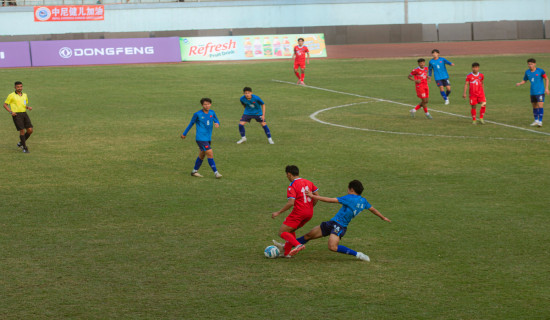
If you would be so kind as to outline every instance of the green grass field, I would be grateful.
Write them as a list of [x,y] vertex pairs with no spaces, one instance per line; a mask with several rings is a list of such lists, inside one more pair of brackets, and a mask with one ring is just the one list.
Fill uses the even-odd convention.
[[[29,113],[36,131],[28,143],[31,154],[23,154],[16,147],[18,135],[6,111],[0,126],[1,195],[0,210],[0,319],[324,319],[546,319],[550,313],[550,214],[550,119],[544,127],[531,130],[532,115],[528,86],[514,87],[522,78],[528,56],[485,56],[481,57],[449,57],[457,65],[449,69],[454,90],[447,107],[431,83],[432,120],[409,117],[408,106],[362,97],[367,96],[415,105],[418,100],[407,75],[416,64],[416,58],[391,60],[313,60],[309,66],[305,83],[343,93],[332,92],[273,81],[296,82],[289,62],[139,65],[17,69],[0,70],[4,97],[8,95],[15,80],[22,80],[34,110]],[[286,213],[272,221],[270,214],[285,204],[287,182],[283,168],[288,164],[298,165],[302,176],[315,182],[323,196],[343,196],[349,181],[358,178],[367,187],[363,195],[393,223],[386,223],[366,211],[353,220],[341,244],[370,255],[371,263],[328,251],[325,238],[313,241],[293,259],[265,259],[262,251],[276,236]],[[211,97],[222,126],[213,132],[214,157],[224,179],[216,180],[206,162],[201,169],[202,179],[189,176],[197,154],[193,128],[187,140],[178,138],[205,96]],[[238,120],[243,110],[238,100],[247,85],[266,102],[268,120],[276,145],[269,145],[258,123],[247,125],[248,142],[238,146]],[[480,61],[488,99],[486,119],[495,123],[473,126],[469,117],[469,104],[461,98],[465,78],[473,61]],[[333,216],[340,206],[320,202],[313,218],[298,235]],[[378,132],[325,125],[308,117],[318,110],[354,103],[317,114],[323,122]],[[535,55],[541,68],[550,69],[550,55]]]

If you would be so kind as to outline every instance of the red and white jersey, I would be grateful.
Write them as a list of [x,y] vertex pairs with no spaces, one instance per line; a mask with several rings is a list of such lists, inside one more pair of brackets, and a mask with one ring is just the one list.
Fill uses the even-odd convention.
[[295,199],[294,207],[293,208],[292,213],[305,214],[313,214],[313,204],[312,199],[306,196],[305,191],[310,190],[311,192],[315,192],[319,189],[310,181],[302,178],[298,178],[293,180],[287,189],[287,199]]
[[306,53],[309,53],[309,51],[308,47],[304,45],[304,46],[301,47],[297,45],[297,46],[294,47],[295,59],[297,61],[302,62],[300,61],[305,61],[306,57]]
[[420,84],[415,82],[415,83],[417,87],[429,86],[428,85],[427,79],[428,75],[428,67],[420,68],[422,67],[417,67],[411,71],[410,75],[414,76],[414,80],[421,80]]
[[480,97],[484,96],[484,90],[483,86],[484,76],[481,72],[476,75],[470,73],[466,78],[466,82],[469,83],[469,95],[472,96]]

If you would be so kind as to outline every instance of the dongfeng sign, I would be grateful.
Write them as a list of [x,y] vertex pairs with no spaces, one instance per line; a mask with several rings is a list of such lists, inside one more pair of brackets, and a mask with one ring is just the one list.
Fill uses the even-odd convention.
[[155,51],[153,46],[146,47],[123,47],[95,48],[74,48],[64,47],[59,50],[59,55],[63,58],[68,59],[72,57],[93,56],[107,56],[130,55],[154,55]]

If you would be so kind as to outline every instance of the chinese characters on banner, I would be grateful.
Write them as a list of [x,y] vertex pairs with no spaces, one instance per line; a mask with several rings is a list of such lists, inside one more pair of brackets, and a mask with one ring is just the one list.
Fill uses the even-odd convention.
[[59,21],[76,21],[99,20],[104,20],[104,5],[65,5],[61,6],[34,6],[34,22]]

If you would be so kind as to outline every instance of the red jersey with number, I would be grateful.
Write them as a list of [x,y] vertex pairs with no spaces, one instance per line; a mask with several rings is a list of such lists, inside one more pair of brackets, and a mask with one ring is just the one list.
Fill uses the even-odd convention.
[[309,53],[309,51],[308,47],[304,45],[304,46],[301,47],[297,45],[297,46],[294,47],[295,59],[296,62],[305,62],[306,57],[306,53]]
[[469,83],[469,93],[470,97],[485,97],[483,85],[484,77],[484,76],[481,72],[476,75],[470,73],[466,78],[466,82]]
[[312,199],[306,196],[305,191],[308,190],[315,193],[318,189],[311,181],[300,178],[293,180],[287,189],[287,199],[295,199],[294,206],[291,214],[297,214],[307,216],[311,216],[313,213],[313,204]]
[[428,78],[428,67],[420,68],[422,67],[417,67],[411,71],[410,75],[414,76],[414,80],[421,80],[420,84],[415,82],[415,84],[417,88],[422,87],[428,87],[427,76]]

